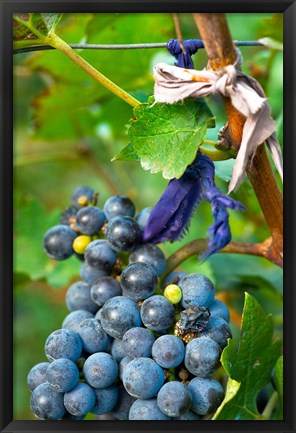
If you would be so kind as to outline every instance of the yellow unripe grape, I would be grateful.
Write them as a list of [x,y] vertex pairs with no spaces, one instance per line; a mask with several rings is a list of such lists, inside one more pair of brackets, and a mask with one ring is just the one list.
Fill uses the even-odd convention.
[[77,237],[76,237],[73,243],[73,249],[76,253],[80,254],[84,254],[85,250],[90,242],[92,241],[92,237],[90,236],[85,235],[81,235]]
[[88,197],[86,196],[80,196],[77,200],[77,202],[80,207],[84,207],[88,205]]
[[173,304],[176,304],[180,302],[182,297],[182,292],[178,285],[174,284],[170,284],[165,288],[164,292],[164,296]]

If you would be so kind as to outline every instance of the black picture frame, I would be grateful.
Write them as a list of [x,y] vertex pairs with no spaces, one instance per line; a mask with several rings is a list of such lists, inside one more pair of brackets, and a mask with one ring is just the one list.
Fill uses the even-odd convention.
[[284,168],[285,177],[284,192],[284,246],[285,256],[284,279],[284,389],[284,421],[233,421],[203,422],[197,426],[199,432],[206,431],[216,432],[245,431],[254,433],[263,431],[274,432],[295,432],[295,367],[296,363],[295,350],[295,272],[296,266],[293,246],[296,245],[295,230],[295,164],[295,93],[296,3],[291,0],[257,0],[241,1],[229,0],[222,2],[218,0],[196,1],[153,0],[147,1],[70,1],[18,1],[0,0],[1,12],[1,109],[1,212],[0,216],[1,232],[1,268],[0,272],[1,284],[0,294],[1,304],[1,319],[0,336],[1,340],[0,399],[0,431],[4,433],[20,432],[74,432],[93,431],[123,433],[136,431],[149,432],[176,431],[197,431],[194,423],[178,421],[172,423],[151,421],[143,423],[136,421],[106,421],[101,424],[97,421],[39,421],[13,421],[13,293],[12,289],[13,247],[12,239],[13,223],[13,209],[12,205],[13,183],[12,157],[13,153],[12,56],[12,14],[18,12],[152,12],[237,12],[241,13],[280,12],[284,14],[284,139],[285,143]]

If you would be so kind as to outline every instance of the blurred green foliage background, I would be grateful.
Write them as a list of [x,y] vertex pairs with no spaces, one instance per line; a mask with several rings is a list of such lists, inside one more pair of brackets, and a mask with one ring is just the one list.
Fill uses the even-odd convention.
[[[64,262],[55,263],[46,256],[42,247],[42,238],[45,231],[59,222],[59,215],[70,203],[70,194],[78,185],[89,185],[99,192],[98,204],[101,208],[108,197],[115,194],[127,195],[134,200],[137,210],[156,203],[168,183],[158,174],[152,175],[142,169],[138,163],[111,162],[111,158],[128,144],[127,123],[133,115],[132,108],[101,86],[60,53],[53,50],[14,55],[14,304],[14,419],[33,419],[29,406],[30,395],[26,383],[26,377],[32,365],[45,360],[44,343],[47,336],[60,327],[63,319],[68,313],[64,301],[65,293],[70,284],[79,278],[80,262],[74,257]],[[185,271],[203,273],[215,282],[218,297],[226,302],[230,308],[234,338],[238,337],[244,294],[245,290],[254,295],[267,313],[273,313],[276,335],[282,338],[282,270],[263,259],[249,256],[216,254],[204,263],[199,265],[196,256],[189,259],[180,267]],[[67,43],[128,43],[165,42],[176,37],[172,14],[86,14],[65,14],[55,30]],[[83,50],[79,53],[101,72],[139,100],[145,102],[153,92],[152,67],[159,62],[175,63],[173,57],[164,49],[112,51]],[[283,52],[263,47],[242,47],[241,51],[244,59],[243,70],[257,79],[264,88],[272,108],[272,115],[277,121],[277,133],[282,146],[283,95]],[[245,242],[263,241],[269,234],[262,213],[248,179],[233,196],[247,207],[246,213],[229,211],[233,240]],[[281,14],[234,14],[226,14],[233,40],[254,40],[267,36],[282,43],[283,24]],[[161,246],[167,256],[192,239],[205,238],[212,221],[211,211],[208,203],[202,203],[196,210],[188,233],[182,241]],[[207,139],[216,140],[218,131],[227,120],[219,97],[207,101],[216,118],[216,128],[208,131]],[[216,162],[217,185],[226,194],[233,161]],[[200,37],[191,14],[180,14],[180,20],[184,39]],[[207,64],[205,50],[200,50],[194,57],[195,68],[201,69]]]

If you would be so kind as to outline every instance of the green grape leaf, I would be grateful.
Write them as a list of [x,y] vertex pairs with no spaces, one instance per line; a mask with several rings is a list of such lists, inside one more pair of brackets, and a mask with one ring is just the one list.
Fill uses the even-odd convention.
[[[225,399],[214,415],[213,419],[218,420],[258,420],[263,418],[258,412],[256,404],[256,397],[258,393],[266,384],[270,382],[271,372],[280,353],[280,342],[277,340],[273,341],[273,323],[271,314],[266,315],[257,300],[252,296],[245,292],[245,300],[242,318],[241,334],[238,349],[234,340],[229,340],[228,346],[222,351],[221,362],[230,380],[227,387]],[[240,386],[232,384],[236,381]]]
[[50,31],[52,31],[61,19],[62,15],[61,13],[18,13],[13,15],[13,45],[14,49],[18,49],[30,46],[40,45],[46,43],[46,37]]
[[274,378],[276,389],[278,393],[279,401],[279,407],[278,407],[276,419],[283,419],[283,356],[280,356],[277,361],[275,367],[275,373]]
[[128,131],[129,137],[136,153],[139,157],[143,168],[154,173],[162,171],[162,175],[166,179],[179,178],[184,172],[187,166],[192,163],[196,155],[197,149],[202,142],[206,134],[207,128],[214,127],[214,119],[210,110],[204,101],[200,100],[187,100],[186,102],[171,105],[167,104],[142,104],[134,109],[134,118],[129,121],[131,125]]
[[135,151],[134,147],[130,142],[128,145],[117,154],[113,157],[111,161],[123,160],[126,161],[139,161],[140,159],[136,152]]

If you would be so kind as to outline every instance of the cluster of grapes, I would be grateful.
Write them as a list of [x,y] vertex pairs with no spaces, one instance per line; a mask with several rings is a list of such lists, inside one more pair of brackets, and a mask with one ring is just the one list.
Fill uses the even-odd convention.
[[178,271],[169,274],[160,285],[160,277],[166,266],[165,256],[158,246],[142,242],[142,233],[152,208],[145,208],[135,216],[135,207],[131,200],[124,196],[111,196],[100,210],[96,205],[97,197],[90,187],[78,187],[72,195],[72,205],[62,215],[60,224],[49,229],[44,237],[44,247],[48,256],[56,260],[63,260],[75,254],[82,260],[80,273],[81,279],[70,286],[66,294],[66,304],[70,312],[65,318],[60,329],[51,333],[45,343],[45,354],[49,361],[37,364],[29,372],[27,382],[32,393],[30,403],[32,412],[40,419],[82,419],[90,412],[102,419],[135,420],[196,420],[213,413],[224,399],[224,391],[220,382],[212,377],[220,365],[221,353],[231,335],[228,308],[224,303],[215,298],[214,286],[208,278],[200,274],[187,274]]

